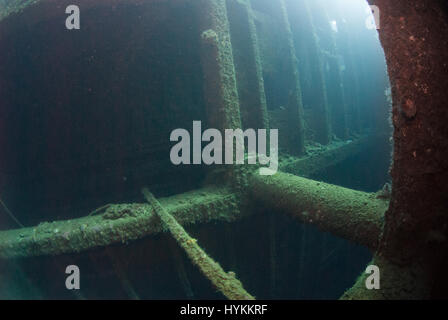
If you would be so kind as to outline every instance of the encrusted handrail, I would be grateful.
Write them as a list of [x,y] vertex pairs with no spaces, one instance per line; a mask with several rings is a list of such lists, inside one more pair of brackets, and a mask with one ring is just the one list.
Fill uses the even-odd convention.
[[241,283],[236,277],[234,272],[225,272],[220,265],[209,256],[206,253],[197,243],[196,239],[192,238],[176,220],[173,216],[169,214],[166,210],[148,189],[144,188],[142,191],[146,199],[153,207],[155,212],[162,222],[162,225],[167,228],[173,237],[184,250],[194,265],[198,266],[201,271],[224,296],[231,300],[254,300],[254,297],[247,292],[243,287]]

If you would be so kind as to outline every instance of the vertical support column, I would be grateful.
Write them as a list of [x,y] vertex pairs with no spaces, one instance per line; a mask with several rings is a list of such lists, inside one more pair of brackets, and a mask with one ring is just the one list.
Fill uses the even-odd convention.
[[316,81],[314,84],[316,91],[315,95],[316,103],[313,107],[313,111],[315,120],[315,137],[316,141],[322,144],[328,144],[331,140],[331,125],[329,113],[328,99],[326,82],[325,81],[325,76],[323,67],[322,54],[319,47],[319,42],[313,18],[308,4],[305,0],[303,4],[305,8],[305,24],[311,32],[311,41],[309,49],[309,53],[310,59],[315,59],[315,66],[317,66],[317,72],[315,73]]
[[279,0],[279,2],[281,13],[281,17],[287,43],[287,50],[285,58],[287,61],[292,71],[292,75],[291,79],[292,83],[292,87],[289,93],[289,99],[287,109],[289,113],[288,126],[289,131],[286,136],[283,132],[283,139],[288,138],[289,140],[289,152],[293,154],[299,155],[304,152],[304,122],[303,113],[302,94],[299,74],[298,63],[295,50],[293,36],[287,11],[286,5],[284,0]]
[[[205,105],[209,127],[219,129],[223,135],[226,129],[237,129],[242,127],[241,123],[239,102],[230,33],[225,0],[202,0],[198,6],[200,11],[202,33],[201,34],[201,60],[203,69],[204,81],[204,91]],[[237,165],[226,166],[225,175],[225,180],[238,183]],[[243,143],[241,140],[236,143]]]
[[230,28],[238,88],[241,115],[244,128],[251,128],[255,129],[260,128],[269,128],[269,122],[265,92],[262,67],[258,42],[258,38],[251,5],[249,0],[227,0],[227,8],[229,15]]
[[[338,26],[339,32],[344,44],[343,51],[347,52],[346,57],[346,77],[345,75],[346,83],[353,89],[351,90],[345,87],[347,106],[347,112],[348,116],[347,123],[350,133],[359,133],[361,128],[359,112],[359,108],[361,104],[359,97],[361,93],[359,83],[360,81],[358,72],[354,62],[356,56],[353,50],[353,46],[352,44],[353,40],[347,27],[347,23],[340,23]],[[336,13],[339,21],[343,21],[344,16],[340,7],[340,4],[335,4]]]
[[210,126],[220,130],[241,128],[241,121],[235,72],[228,19],[225,0],[202,0],[201,13],[202,20],[201,25],[203,31],[201,35],[201,55],[204,77],[204,91],[207,115]]
[[[347,109],[346,105],[344,89],[342,78],[339,52],[333,32],[330,27],[330,21],[327,10],[327,6],[323,5],[319,2],[312,1],[315,6],[316,17],[318,14],[320,19],[319,23],[326,27],[323,32],[328,32],[329,35],[327,39],[328,43],[327,51],[323,51],[326,53],[329,69],[329,75],[328,80],[331,85],[329,87],[331,91],[329,94],[331,109],[331,117],[333,133],[338,137],[345,140],[348,136],[346,115],[347,117],[346,109]],[[310,4],[309,0],[306,1]]]

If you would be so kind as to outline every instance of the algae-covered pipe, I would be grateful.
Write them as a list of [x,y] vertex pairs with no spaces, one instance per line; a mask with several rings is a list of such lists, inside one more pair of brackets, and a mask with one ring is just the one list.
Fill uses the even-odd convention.
[[167,228],[173,237],[182,248],[183,248],[194,265],[198,266],[201,271],[212,283],[216,289],[229,299],[234,300],[254,300],[254,297],[247,292],[243,287],[241,283],[235,276],[234,272],[225,272],[220,265],[211,258],[206,253],[197,243],[196,239],[193,239],[177,221],[174,217],[167,212],[160,203],[148,189],[144,188],[142,191],[146,199],[153,207],[156,213],[162,221],[162,225]]
[[[199,22],[202,33],[201,32],[200,58],[204,82],[203,90],[204,94],[205,112],[208,126],[219,130],[234,129],[242,128],[238,91],[229,24],[225,0],[201,0],[199,6]],[[233,184],[234,186],[239,187],[243,184],[240,168],[236,165],[229,165],[225,167],[224,180]],[[241,139],[238,143],[242,143]]]
[[[42,223],[37,226],[10,230],[0,231],[0,259],[48,255],[57,255],[67,253],[75,253],[98,247],[103,247],[118,243],[126,243],[158,233],[162,230],[159,219],[155,215],[151,206],[147,204],[119,204],[109,206],[104,214],[92,215],[75,219]],[[214,220],[232,221],[239,217],[239,203],[234,194],[225,188],[214,188],[210,187],[160,199],[160,201],[169,213],[173,216],[182,224],[204,223]]]
[[253,196],[266,205],[295,217],[306,223],[312,223],[322,230],[366,246],[372,249],[376,248],[383,223],[383,217],[388,205],[388,201],[376,198],[375,194],[353,190],[338,186],[312,180],[289,174],[279,172],[272,176],[262,176],[254,173],[250,179],[250,186]]

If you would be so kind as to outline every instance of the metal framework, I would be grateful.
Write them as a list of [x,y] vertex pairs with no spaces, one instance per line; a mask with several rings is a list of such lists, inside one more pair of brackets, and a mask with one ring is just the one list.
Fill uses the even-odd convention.
[[[384,226],[384,214],[388,207],[388,200],[378,199],[375,195],[310,180],[302,177],[339,162],[360,151],[368,145],[369,137],[362,137],[351,142],[329,144],[325,151],[311,156],[305,155],[301,89],[294,43],[286,9],[287,2],[279,0],[277,8],[285,30],[285,45],[289,48],[287,58],[291,66],[292,89],[287,108],[290,115],[292,132],[288,151],[292,156],[280,163],[280,170],[295,174],[279,173],[272,177],[263,177],[242,166],[230,166],[225,175],[227,184],[223,187],[209,186],[203,189],[157,200],[146,193],[150,203],[119,205],[112,205],[94,215],[66,221],[45,222],[37,226],[0,232],[0,257],[5,258],[58,254],[76,252],[120,242],[125,243],[162,231],[163,225],[172,223],[176,228],[193,223],[204,223],[214,220],[233,221],[246,214],[241,204],[249,199],[255,199],[272,208],[298,218],[305,223],[311,223],[336,235],[377,250]],[[250,114],[255,114],[258,127],[266,129],[269,125],[256,30],[250,1],[236,0],[217,0],[203,0],[202,10],[201,58],[205,79],[205,97],[208,121],[216,128],[241,128],[243,123],[250,123],[239,107],[250,108]],[[248,28],[241,28],[242,36],[250,40],[249,64],[239,64],[232,51],[231,30],[227,13],[228,7],[240,14]],[[248,105],[239,99],[237,79],[238,73],[250,75],[250,81],[255,84],[250,97],[243,97],[257,103]],[[0,21],[40,1],[8,1],[0,11]],[[325,98],[322,108],[325,112],[324,131],[322,141],[326,141],[331,134],[331,118]],[[343,298],[360,298],[365,292],[359,283]],[[376,261],[382,260],[392,274],[398,274],[404,270],[388,262],[386,258],[377,255]],[[196,252],[203,252],[189,237],[179,245],[184,246],[193,245]],[[225,295],[231,298],[249,298],[249,294],[233,294],[231,289]],[[345,128],[337,128],[341,132],[347,132]],[[343,87],[339,96],[344,97]],[[211,272],[215,275],[223,270]],[[352,124],[356,129],[360,124]],[[409,269],[405,269],[405,274],[409,274]]]

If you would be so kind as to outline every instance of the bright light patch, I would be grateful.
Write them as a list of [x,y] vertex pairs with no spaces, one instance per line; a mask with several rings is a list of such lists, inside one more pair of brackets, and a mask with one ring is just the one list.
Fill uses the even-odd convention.
[[332,29],[334,32],[338,32],[338,28],[337,23],[334,19],[333,21],[330,21],[330,25]]

